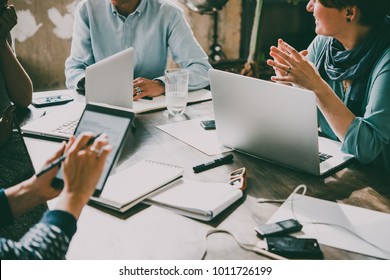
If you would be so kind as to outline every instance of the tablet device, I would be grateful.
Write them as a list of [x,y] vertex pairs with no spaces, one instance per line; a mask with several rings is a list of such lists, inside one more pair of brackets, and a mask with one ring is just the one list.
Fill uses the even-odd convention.
[[[96,185],[96,189],[93,195],[97,197],[100,196],[106,181],[121,152],[124,142],[130,130],[131,125],[134,120],[134,113],[129,111],[123,110],[91,104],[87,104],[76,129],[74,134],[76,137],[83,132],[91,132],[95,134],[105,133],[108,137],[109,144],[112,146],[112,151],[107,157],[104,169],[100,179]],[[62,188],[64,183],[63,180],[63,174],[60,168],[52,183],[53,187],[58,188]]]

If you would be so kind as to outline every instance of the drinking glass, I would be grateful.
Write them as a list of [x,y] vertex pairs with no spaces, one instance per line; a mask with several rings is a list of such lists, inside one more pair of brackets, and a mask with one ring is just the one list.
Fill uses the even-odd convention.
[[165,72],[165,88],[166,104],[169,114],[175,117],[183,115],[187,105],[188,93],[188,80],[189,74],[188,70],[184,69],[166,69]]

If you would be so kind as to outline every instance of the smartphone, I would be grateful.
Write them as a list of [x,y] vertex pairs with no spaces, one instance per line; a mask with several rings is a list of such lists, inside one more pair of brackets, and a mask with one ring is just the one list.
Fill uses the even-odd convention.
[[200,124],[204,129],[209,130],[216,129],[215,120],[203,120],[205,121],[201,121]]
[[288,219],[288,220],[281,221],[276,223],[260,225],[257,225],[255,228],[256,232],[262,237],[281,235],[300,231],[302,229],[302,225],[296,220],[292,219]]
[[32,103],[35,107],[39,108],[44,107],[58,105],[67,103],[74,100],[70,95],[66,94],[62,94],[58,95],[45,97],[34,97],[32,101]]
[[268,251],[291,259],[324,259],[323,254],[319,245],[316,239],[306,238],[297,238],[289,236],[285,237],[266,237],[267,249]]

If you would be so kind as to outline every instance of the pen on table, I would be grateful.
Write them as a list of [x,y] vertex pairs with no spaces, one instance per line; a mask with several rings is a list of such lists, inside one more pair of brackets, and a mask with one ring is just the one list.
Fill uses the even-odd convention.
[[[45,166],[44,166],[42,170],[36,174],[36,177],[39,177],[47,172],[52,169],[59,165],[65,160],[67,155],[65,154],[51,163]],[[100,133],[95,136],[89,139],[84,149],[91,145],[102,133]]]
[[225,156],[211,161],[203,164],[198,165],[194,167],[193,168],[194,172],[197,173],[213,168],[219,166],[233,162],[233,154],[229,154]]

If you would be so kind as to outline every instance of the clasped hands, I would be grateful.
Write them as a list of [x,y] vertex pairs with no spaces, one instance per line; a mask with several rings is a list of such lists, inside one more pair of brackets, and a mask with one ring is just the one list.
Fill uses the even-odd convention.
[[273,59],[268,59],[266,63],[274,68],[276,76],[271,77],[272,81],[291,84],[314,91],[316,85],[320,84],[322,79],[313,63],[306,58],[308,51],[304,50],[300,52],[279,38],[277,46],[272,46],[270,49],[270,55]]

